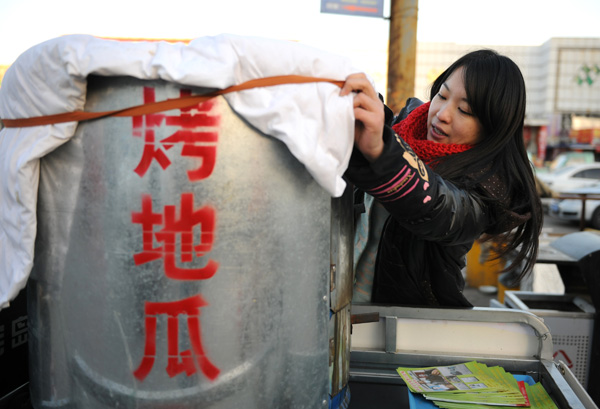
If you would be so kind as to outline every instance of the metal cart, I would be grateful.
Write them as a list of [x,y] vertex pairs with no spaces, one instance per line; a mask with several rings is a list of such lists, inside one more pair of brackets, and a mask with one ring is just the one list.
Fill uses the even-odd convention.
[[376,408],[409,408],[407,388],[395,369],[399,367],[418,367],[443,366],[476,360],[490,366],[499,365],[512,374],[530,375],[536,382],[540,382],[560,409],[583,408],[592,409],[597,407],[585,390],[563,362],[553,363],[553,343],[549,329],[539,317],[526,311],[490,308],[456,309],[433,309],[379,306],[375,305],[352,305],[352,314],[357,317],[379,314],[379,319],[374,322],[353,325],[351,342],[350,379],[351,402],[350,409]]

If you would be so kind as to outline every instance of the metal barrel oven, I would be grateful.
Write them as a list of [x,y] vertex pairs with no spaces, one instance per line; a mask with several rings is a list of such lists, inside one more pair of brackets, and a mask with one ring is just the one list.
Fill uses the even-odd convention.
[[[349,334],[349,293],[351,285],[351,194],[332,199],[280,142],[253,129],[219,97],[192,108],[133,117],[111,117],[79,124],[75,137],[41,160],[35,260],[28,287],[31,400],[35,408],[311,408],[326,407],[347,381],[348,338]],[[144,81],[126,77],[90,77],[85,110],[106,111],[203,91],[163,81]]]

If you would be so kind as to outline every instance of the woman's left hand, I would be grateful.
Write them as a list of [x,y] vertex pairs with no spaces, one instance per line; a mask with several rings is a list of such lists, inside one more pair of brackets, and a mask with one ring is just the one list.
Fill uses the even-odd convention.
[[356,91],[354,98],[354,113],[356,122],[354,140],[356,146],[367,159],[371,162],[375,161],[381,154],[384,148],[383,137],[383,133],[385,118],[384,105],[371,83],[364,73],[348,75],[339,95],[344,96]]

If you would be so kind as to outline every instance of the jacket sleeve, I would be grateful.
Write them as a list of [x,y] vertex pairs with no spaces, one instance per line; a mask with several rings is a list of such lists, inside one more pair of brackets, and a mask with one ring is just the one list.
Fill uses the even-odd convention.
[[434,172],[418,158],[407,143],[398,136],[387,124],[384,130],[384,151],[377,161],[369,163],[355,147],[345,177],[356,186],[377,199],[398,222],[419,237],[442,244],[471,244],[492,222],[492,218],[480,196],[476,192],[460,189]]

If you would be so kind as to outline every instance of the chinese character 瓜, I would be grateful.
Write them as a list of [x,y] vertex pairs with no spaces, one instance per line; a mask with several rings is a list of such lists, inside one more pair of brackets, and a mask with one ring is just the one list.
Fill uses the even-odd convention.
[[[156,339],[157,315],[167,315],[167,332],[168,339],[167,343],[168,361],[166,370],[169,376],[173,377],[183,372],[188,376],[196,373],[198,367],[209,380],[214,380],[221,371],[206,357],[202,342],[200,323],[200,308],[206,306],[206,302],[199,294],[182,300],[171,302],[145,302],[145,324],[146,336],[144,356],[138,368],[134,371],[134,375],[138,380],[143,381],[151,371],[156,357]],[[179,315],[187,315],[187,324],[191,349],[179,352]]]

